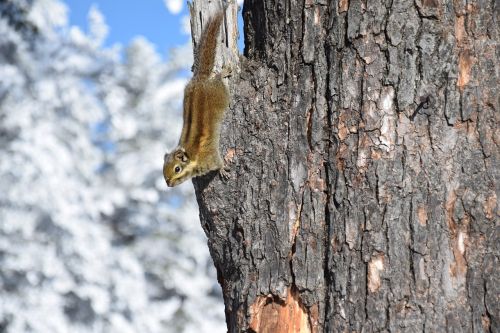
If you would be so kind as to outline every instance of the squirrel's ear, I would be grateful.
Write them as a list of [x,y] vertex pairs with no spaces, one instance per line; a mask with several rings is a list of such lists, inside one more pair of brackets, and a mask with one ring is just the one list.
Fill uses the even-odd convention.
[[189,159],[184,149],[181,148],[176,151],[175,154],[176,159],[177,159],[183,162],[187,162]]

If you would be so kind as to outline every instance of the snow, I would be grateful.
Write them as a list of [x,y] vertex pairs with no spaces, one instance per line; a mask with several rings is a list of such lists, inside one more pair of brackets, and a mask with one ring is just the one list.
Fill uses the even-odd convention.
[[93,5],[90,9],[88,14],[88,18],[90,29],[90,35],[96,46],[101,46],[104,41],[108,35],[109,29],[105,22],[105,19],[102,13],[98,10],[97,6]]
[[172,51],[168,62],[163,62],[152,44],[143,38],[136,39],[121,52],[119,47],[104,49],[103,43],[108,31],[104,16],[94,6],[89,13],[89,34],[68,25],[66,5],[57,0],[10,0],[8,6],[0,6],[0,144],[0,304],[0,332],[225,332],[223,303],[199,220],[192,185],[187,183],[172,190],[166,188],[161,172],[164,152],[176,145],[181,125],[181,98],[187,79],[178,75],[191,67],[192,52],[188,44]]

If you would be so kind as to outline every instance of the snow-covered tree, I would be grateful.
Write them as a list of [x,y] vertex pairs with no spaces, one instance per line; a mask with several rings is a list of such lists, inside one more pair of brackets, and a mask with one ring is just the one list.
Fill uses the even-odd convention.
[[174,191],[166,191],[161,172],[164,151],[174,146],[179,133],[182,90],[186,80],[178,73],[189,66],[189,46],[174,50],[168,61],[163,61],[149,42],[141,37],[125,48],[123,60],[120,48],[107,48],[102,45],[108,31],[102,14],[94,7],[89,14],[89,33],[68,25],[66,5],[56,0],[9,0],[0,2],[0,289],[0,332],[178,332],[223,331],[223,308],[198,218],[191,187],[187,184]]

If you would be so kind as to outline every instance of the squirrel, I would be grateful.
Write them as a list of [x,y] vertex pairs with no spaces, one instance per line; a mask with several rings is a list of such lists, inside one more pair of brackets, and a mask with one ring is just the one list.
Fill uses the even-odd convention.
[[222,79],[223,73],[213,75],[218,34],[224,17],[224,11],[221,10],[210,19],[201,35],[199,46],[195,53],[193,77],[185,88],[183,104],[183,126],[181,135],[178,145],[172,152],[165,154],[164,159],[163,172],[167,185],[171,187],[178,185],[191,178],[204,175],[212,171],[218,170],[223,178],[229,178],[229,173],[220,155],[219,148],[220,126],[226,109],[229,105],[229,93]]

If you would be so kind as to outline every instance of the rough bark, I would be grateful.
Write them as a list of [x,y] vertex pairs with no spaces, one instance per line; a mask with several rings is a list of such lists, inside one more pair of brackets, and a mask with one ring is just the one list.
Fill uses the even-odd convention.
[[214,174],[194,180],[202,223],[223,291],[229,332],[369,332],[380,331],[415,332],[500,332],[500,290],[498,181],[499,177],[499,47],[499,9],[496,1],[424,0],[407,1],[246,0],[244,10],[246,51],[238,65],[241,70],[229,80],[232,102],[224,122],[221,140],[223,154],[232,161],[231,179],[227,183]]

